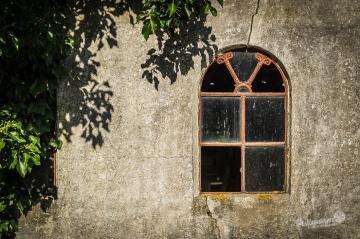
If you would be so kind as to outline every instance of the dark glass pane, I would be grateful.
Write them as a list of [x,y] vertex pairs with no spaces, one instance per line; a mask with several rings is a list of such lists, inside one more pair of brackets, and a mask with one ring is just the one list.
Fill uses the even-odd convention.
[[240,140],[240,98],[236,97],[202,97],[202,139],[203,142],[236,142]]
[[246,141],[284,141],[285,134],[284,103],[284,97],[246,97],[246,117],[245,127]]
[[246,191],[284,191],[284,184],[285,160],[284,147],[248,147],[245,151],[245,187]]
[[233,58],[230,59],[230,63],[240,81],[247,81],[251,75],[255,68],[258,62],[258,61],[255,57],[255,53],[245,52],[233,52]]
[[204,77],[201,90],[203,92],[233,92],[234,90],[234,81],[227,68],[225,64],[217,64],[215,61],[210,67]]
[[241,189],[240,163],[241,159],[241,147],[202,147],[201,152],[201,180],[202,184],[201,187],[202,192],[239,192]]
[[283,83],[283,81],[280,73],[274,64],[270,64],[269,66],[265,65],[262,66],[259,71],[252,84],[252,88],[253,92],[284,92],[285,90]]

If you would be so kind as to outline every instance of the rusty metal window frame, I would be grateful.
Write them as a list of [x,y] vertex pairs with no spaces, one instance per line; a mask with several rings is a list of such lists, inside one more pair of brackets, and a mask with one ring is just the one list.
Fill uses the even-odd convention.
[[[198,100],[198,121],[199,129],[198,133],[199,153],[199,182],[200,194],[252,194],[268,194],[283,194],[289,192],[289,148],[288,144],[289,108],[289,83],[284,71],[278,63],[274,60],[262,53],[256,52],[255,56],[258,62],[250,77],[246,81],[242,82],[239,80],[229,60],[233,57],[233,50],[216,56],[212,63],[206,69],[201,79]],[[202,142],[202,122],[201,117],[202,113],[201,102],[201,98],[210,96],[211,97],[239,97],[241,100],[241,126],[240,131],[241,135],[240,142],[236,143],[210,142]],[[203,192],[202,189],[201,175],[202,171],[201,163],[202,159],[201,151],[202,147],[210,147],[208,146],[225,147],[240,147],[241,149],[240,165],[241,183],[241,191],[237,192]],[[278,142],[246,142],[245,137],[245,119],[246,115],[245,110],[245,103],[248,96],[270,97],[279,96],[284,97],[284,135],[284,141]],[[245,188],[246,183],[245,178],[245,163],[246,157],[245,152],[245,148],[250,146],[253,147],[284,146],[284,191],[246,191]],[[206,74],[215,61],[218,64],[224,64],[231,75],[234,82],[234,92],[202,92],[202,86]],[[252,92],[252,84],[263,65],[269,66],[270,64],[274,65],[280,74],[283,82],[284,92]],[[248,92],[238,92],[241,87],[247,88]]]

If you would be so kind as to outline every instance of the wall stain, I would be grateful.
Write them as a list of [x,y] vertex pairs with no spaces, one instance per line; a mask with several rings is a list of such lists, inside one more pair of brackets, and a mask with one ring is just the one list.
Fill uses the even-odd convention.
[[302,219],[298,219],[296,222],[296,224],[298,228],[303,227],[314,228],[329,227],[337,225],[345,221],[346,217],[346,214],[341,210],[339,210],[335,212],[335,214],[330,218],[325,218],[313,220],[309,219],[304,220]]

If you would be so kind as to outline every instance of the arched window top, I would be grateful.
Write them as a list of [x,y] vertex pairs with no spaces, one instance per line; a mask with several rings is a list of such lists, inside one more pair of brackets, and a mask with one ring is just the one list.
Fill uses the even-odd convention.
[[238,51],[234,50],[219,54],[208,68],[203,78],[201,88],[201,92],[285,92],[287,87],[287,80],[282,70],[278,64],[268,56],[263,53],[257,52],[256,51],[250,52]]

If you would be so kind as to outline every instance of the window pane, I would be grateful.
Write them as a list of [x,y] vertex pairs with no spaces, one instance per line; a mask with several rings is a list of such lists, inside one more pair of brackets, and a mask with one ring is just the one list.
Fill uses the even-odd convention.
[[238,142],[240,139],[240,116],[239,118],[240,110],[240,98],[236,97],[202,97],[202,142],[209,142],[211,141],[216,142]]
[[204,77],[201,91],[204,92],[233,92],[234,90],[234,81],[227,68],[225,64],[217,64],[215,61],[210,67]]
[[240,165],[241,155],[241,147],[202,147],[201,152],[201,172],[202,192],[239,192],[241,189]]
[[230,63],[240,81],[247,81],[254,70],[258,62],[258,61],[255,57],[255,53],[245,52],[233,52],[233,58],[230,59]]
[[285,134],[284,127],[285,120],[284,109],[284,97],[246,97],[246,117],[245,115],[246,121],[245,131],[246,135],[246,141],[284,141]]
[[245,187],[246,191],[284,191],[284,177],[285,168],[284,151],[284,147],[250,147],[245,149]]
[[252,88],[253,92],[284,92],[285,90],[283,83],[283,81],[280,73],[274,64],[270,64],[269,66],[265,65],[261,67],[252,84]]

